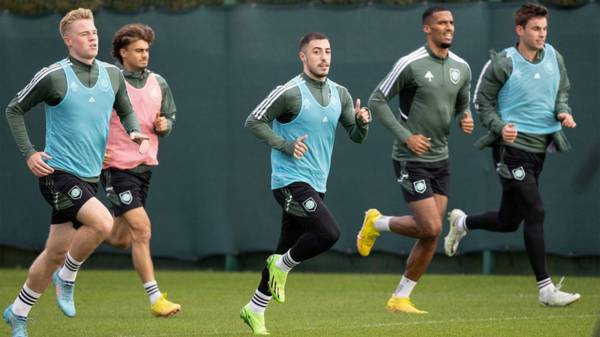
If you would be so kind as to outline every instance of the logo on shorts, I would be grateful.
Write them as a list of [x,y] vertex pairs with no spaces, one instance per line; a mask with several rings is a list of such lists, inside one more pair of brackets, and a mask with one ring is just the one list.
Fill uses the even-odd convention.
[[314,212],[317,208],[317,204],[311,196],[310,198],[306,199],[302,204],[306,211],[310,212]]
[[524,180],[525,176],[526,175],[523,167],[522,166],[512,170],[512,174],[514,178],[515,179],[520,181]]
[[425,192],[427,188],[427,186],[425,182],[425,180],[419,180],[412,183],[416,192],[421,194]]
[[68,194],[71,199],[75,200],[80,199],[82,195],[82,191],[79,186],[75,185],[69,190]]
[[455,68],[451,68],[449,69],[450,81],[454,84],[458,84],[458,83],[460,79],[460,70]]
[[127,190],[127,191],[119,193],[119,197],[121,202],[124,204],[128,205],[131,204],[131,203],[133,199],[131,192],[132,191]]

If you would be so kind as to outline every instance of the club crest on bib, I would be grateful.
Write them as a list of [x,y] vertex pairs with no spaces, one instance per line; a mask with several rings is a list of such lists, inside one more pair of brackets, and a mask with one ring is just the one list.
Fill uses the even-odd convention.
[[523,167],[522,166],[512,170],[512,174],[514,178],[515,179],[520,181],[524,180],[525,176],[526,175]]
[[317,207],[317,204],[311,196],[310,198],[306,199],[302,204],[305,210],[309,212],[313,212],[316,211]]
[[337,96],[338,95],[332,95],[330,98],[330,107],[337,109],[340,105],[340,102]]
[[119,194],[119,198],[122,203],[127,205],[131,204],[131,203],[133,199],[131,192],[131,191],[128,190],[120,193]]
[[555,69],[554,70],[554,65],[549,60],[545,60],[544,63],[544,70],[545,70],[547,74],[553,74]]
[[162,94],[159,88],[152,88],[154,89],[150,91],[150,97],[154,100],[161,100],[162,98]]
[[460,74],[460,70],[455,68],[450,68],[449,71],[449,75],[450,81],[454,84],[458,84],[458,83],[460,80],[461,75]]
[[79,186],[75,185],[69,190],[68,194],[71,199],[75,200],[80,199],[82,195],[82,191]]
[[425,182],[425,180],[420,180],[413,182],[414,189],[416,192],[421,194],[425,192],[427,188],[427,186]]
[[99,81],[100,89],[103,91],[108,91],[110,85],[109,81],[105,78],[101,78]]

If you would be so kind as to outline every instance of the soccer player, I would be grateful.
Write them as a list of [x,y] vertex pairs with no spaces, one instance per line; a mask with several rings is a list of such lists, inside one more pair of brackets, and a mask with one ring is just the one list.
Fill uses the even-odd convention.
[[166,294],[161,293],[155,278],[150,249],[151,223],[145,208],[145,204],[152,174],[152,168],[158,165],[157,157],[159,141],[159,137],[167,136],[171,131],[175,120],[176,109],[170,88],[164,78],[148,69],[149,51],[155,37],[153,29],[147,25],[137,24],[128,24],[114,33],[112,51],[113,57],[117,59],[123,67],[122,72],[125,78],[127,90],[140,123],[142,131],[149,136],[149,150],[141,155],[132,143],[127,140],[127,134],[120,124],[117,115],[113,112],[110,123],[110,130],[101,180],[111,204],[115,218],[113,230],[105,242],[115,247],[125,249],[131,246],[133,265],[142,281],[145,290],[150,299],[151,313],[156,316],[169,317],[180,311],[181,306],[166,299]]
[[[399,183],[412,214],[403,216],[384,216],[376,209],[369,209],[366,213],[362,226],[357,236],[357,248],[360,255],[368,256],[380,232],[392,232],[417,239],[408,259],[406,269],[395,291],[386,305],[388,311],[422,314],[427,313],[415,307],[410,299],[411,292],[429,265],[434,254],[447,206],[449,187],[448,137],[452,120],[458,116],[460,126],[465,133],[470,134],[475,127],[469,111],[471,71],[467,63],[449,50],[453,40],[454,22],[452,13],[444,7],[430,7],[422,13],[423,30],[427,37],[426,45],[398,60],[392,69],[376,87],[369,100],[369,108],[394,135],[393,166]],[[394,116],[388,102],[398,94],[400,103],[398,120]]]
[[[5,110],[10,128],[20,151],[27,159],[27,164],[32,173],[39,178],[39,184],[42,195],[52,207],[51,223],[45,249],[36,259],[30,267],[27,279],[14,302],[3,311],[3,318],[12,327],[12,337],[27,337],[27,318],[31,308],[51,282],[55,285],[58,307],[68,317],[74,317],[76,313],[73,297],[77,272],[84,261],[109,234],[113,224],[112,216],[106,207],[95,197],[109,128],[110,113],[115,107],[123,126],[129,135],[127,140],[139,143],[138,151],[144,152],[148,146],[147,137],[140,133],[139,125],[128,98],[123,77],[118,68],[95,59],[98,51],[98,38],[92,11],[80,8],[69,12],[60,21],[59,30],[69,53],[68,57],[39,71],[25,88],[19,92]],[[30,141],[24,122],[24,114],[41,101],[46,105],[46,138],[44,151],[36,151]]]
[[566,152],[570,147],[561,127],[572,128],[576,126],[568,102],[568,91],[570,87],[563,58],[551,45],[546,43],[548,10],[544,6],[536,4],[524,4],[514,14],[516,30],[520,42],[498,53],[492,51],[490,60],[485,64],[475,90],[475,107],[483,124],[490,132],[476,143],[481,148],[491,145],[493,158],[502,187],[502,196],[499,210],[468,216],[460,209],[454,209],[449,214],[450,230],[445,239],[445,251],[448,256],[454,256],[461,240],[470,230],[480,229],[499,232],[515,232],[524,221],[524,241],[529,260],[536,278],[540,303],[551,306],[565,306],[579,299],[580,295],[560,291],[560,285],[554,285],[547,271],[543,227],[545,212],[538,185],[545,158],[545,154],[550,148]]
[[285,299],[284,289],[288,272],[301,262],[325,252],[338,240],[340,233],[339,226],[323,200],[325,194],[337,124],[341,123],[354,143],[362,143],[367,136],[370,114],[368,110],[360,107],[360,99],[353,104],[351,96],[346,88],[328,79],[331,60],[331,49],[329,39],[321,33],[311,32],[302,37],[299,44],[299,57],[303,65],[303,72],[285,84],[277,87],[255,108],[246,120],[246,126],[257,138],[271,147],[272,180],[271,185],[275,199],[282,208],[281,234],[275,253],[268,258],[259,285],[249,303],[241,309],[240,316],[256,335],[266,335],[264,312],[271,298],[282,304]]

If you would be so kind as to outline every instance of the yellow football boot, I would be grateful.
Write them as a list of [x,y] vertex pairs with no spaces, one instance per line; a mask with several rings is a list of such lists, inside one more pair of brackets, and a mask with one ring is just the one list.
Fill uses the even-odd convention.
[[415,314],[426,314],[429,312],[417,309],[408,297],[399,297],[393,296],[387,301],[386,309],[391,312],[399,312]]
[[377,209],[370,209],[365,212],[365,215],[362,226],[357,236],[357,241],[356,241],[358,253],[362,256],[367,256],[370,254],[371,250],[374,245],[377,238],[380,234],[376,229],[374,225],[375,221],[382,215]]
[[159,317],[171,317],[178,313],[181,309],[181,305],[172,302],[167,299],[167,294],[163,293],[159,299],[155,303],[151,305],[151,311],[154,316]]

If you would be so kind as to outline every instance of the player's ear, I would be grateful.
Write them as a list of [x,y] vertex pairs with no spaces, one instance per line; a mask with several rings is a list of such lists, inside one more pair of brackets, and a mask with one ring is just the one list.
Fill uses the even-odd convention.
[[299,55],[300,60],[304,63],[306,62],[306,56],[303,50],[300,50],[298,55]]
[[524,27],[520,25],[516,25],[515,30],[517,34],[518,35],[520,36],[524,34],[525,29]]
[[431,32],[431,28],[428,24],[424,24],[423,27],[423,32],[426,34],[430,34]]

